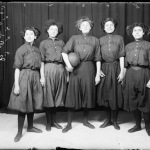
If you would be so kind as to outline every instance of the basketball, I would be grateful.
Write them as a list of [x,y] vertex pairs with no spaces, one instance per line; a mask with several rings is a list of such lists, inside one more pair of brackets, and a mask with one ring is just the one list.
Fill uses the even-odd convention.
[[72,52],[68,54],[69,61],[72,66],[73,67],[79,66],[78,65],[80,62],[80,60],[76,53]]

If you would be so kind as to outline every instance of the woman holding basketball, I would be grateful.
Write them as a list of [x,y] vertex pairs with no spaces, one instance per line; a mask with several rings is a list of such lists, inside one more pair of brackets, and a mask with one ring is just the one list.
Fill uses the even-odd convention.
[[[62,55],[64,60],[66,64],[66,67],[69,72],[71,72],[69,82],[66,98],[65,107],[68,107],[68,123],[66,127],[62,130],[63,133],[68,132],[72,127],[71,122],[72,124],[72,119],[74,110],[77,110],[83,108],[84,110],[84,118],[83,125],[92,129],[96,128],[93,125],[88,122],[88,119],[89,109],[95,107],[95,85],[97,85],[100,81],[100,59],[101,59],[100,55],[100,51],[99,42],[97,38],[89,35],[89,33],[93,26],[94,25],[92,21],[87,17],[82,17],[82,18],[78,20],[76,26],[82,33],[79,35],[75,35],[71,37],[64,47]],[[80,59],[80,63],[77,67],[73,68],[70,62],[69,63],[68,54],[71,52],[75,52],[78,56]],[[94,60],[96,63],[96,68],[97,72],[95,71]]]

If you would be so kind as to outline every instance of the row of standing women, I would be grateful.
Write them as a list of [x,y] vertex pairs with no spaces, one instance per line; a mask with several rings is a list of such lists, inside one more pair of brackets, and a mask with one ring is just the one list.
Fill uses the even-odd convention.
[[[129,129],[128,132],[135,132],[141,130],[141,118],[142,112],[144,117],[146,133],[150,136],[150,77],[150,72],[149,68],[150,60],[150,42],[144,40],[143,35],[149,33],[149,28],[142,23],[135,23],[127,28],[128,35],[133,35],[135,41],[124,46],[124,41],[122,36],[113,34],[117,26],[117,22],[112,18],[107,18],[101,22],[101,28],[107,34],[99,39],[89,35],[90,30],[93,28],[94,24],[88,17],[82,17],[77,21],[76,26],[82,33],[79,35],[73,35],[66,44],[61,40],[56,37],[63,32],[63,26],[51,19],[46,22],[44,26],[44,31],[48,34],[48,38],[40,43],[39,49],[33,46],[34,40],[38,38],[41,32],[35,27],[27,28],[21,34],[25,42],[22,46],[17,49],[15,56],[14,69],[15,67],[15,79],[9,101],[8,108],[18,111],[18,132],[14,139],[17,143],[21,138],[25,117],[27,114],[28,127],[26,132],[32,132],[41,133],[41,130],[33,126],[33,118],[35,110],[45,110],[47,119],[46,130],[50,131],[52,126],[62,130],[62,127],[56,121],[56,111],[57,107],[64,106],[68,109],[68,122],[66,126],[62,131],[64,133],[72,129],[72,120],[74,111],[81,108],[84,110],[84,116],[83,125],[92,129],[96,128],[88,121],[88,116],[90,108],[95,108],[96,104],[100,106],[105,106],[106,110],[106,121],[99,127],[102,128],[112,125],[119,131],[120,127],[117,122],[118,113],[120,108],[133,112],[136,124],[133,128]],[[73,67],[69,61],[68,56],[69,52],[74,52],[80,57],[80,63],[77,67]],[[68,87],[67,85],[68,73],[70,71]]]

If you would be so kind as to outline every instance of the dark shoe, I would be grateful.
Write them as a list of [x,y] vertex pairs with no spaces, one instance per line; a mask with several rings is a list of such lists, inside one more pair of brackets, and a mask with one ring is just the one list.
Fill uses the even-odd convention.
[[46,130],[49,131],[51,131],[51,125],[48,123],[46,126]]
[[112,122],[107,120],[100,126],[100,128],[104,128],[108,126],[112,125]]
[[118,124],[116,123],[118,122],[113,122],[113,125],[116,130],[120,130],[120,128]]
[[38,133],[42,133],[43,131],[37,128],[34,127],[30,129],[27,129],[27,132],[33,132]]
[[88,122],[84,122],[83,125],[92,129],[95,129],[95,127],[91,124]]
[[51,126],[57,128],[58,129],[62,129],[62,126],[55,122],[54,123],[53,122]]
[[141,130],[141,126],[139,126],[139,127],[135,125],[135,126],[127,131],[130,133],[134,133],[132,132],[140,131]]
[[146,129],[147,134],[150,136],[150,129]]
[[14,140],[14,142],[19,142],[22,136],[23,135],[18,133],[15,137]]
[[71,125],[67,125],[62,131],[62,133],[65,133],[72,129],[72,126]]

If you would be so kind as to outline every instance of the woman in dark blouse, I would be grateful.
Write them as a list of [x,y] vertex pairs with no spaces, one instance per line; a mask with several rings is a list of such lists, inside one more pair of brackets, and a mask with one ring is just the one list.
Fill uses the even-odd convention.
[[[112,18],[107,18],[101,22],[101,27],[104,32],[106,32],[106,35],[100,38],[100,45],[102,61],[100,62],[102,63],[101,70],[101,78],[102,76],[100,83],[97,88],[97,101],[99,106],[105,106],[106,112],[106,120],[100,127],[100,128],[104,128],[108,126],[113,125],[115,129],[119,130],[120,128],[117,122],[117,118],[119,110],[119,108],[123,108],[123,94],[122,90],[121,81],[123,80],[124,74],[124,54],[125,56],[124,48],[124,44],[123,37],[119,35],[114,34],[114,32],[117,26],[117,22]],[[111,119],[111,110],[112,112],[112,122]]]
[[[83,17],[77,21],[77,28],[83,33],[79,35],[73,35],[66,44],[63,50],[63,51],[62,55],[67,67],[67,70],[71,72],[69,82],[66,99],[65,106],[66,107],[68,107],[68,122],[67,126],[61,131],[64,133],[70,130],[72,127],[71,122],[72,124],[72,119],[74,110],[76,110],[82,108],[84,109],[84,118],[83,125],[93,129],[95,128],[93,125],[88,122],[88,119],[89,109],[95,107],[95,84],[98,84],[100,80],[100,69],[99,71],[100,65],[100,55],[99,42],[97,38],[89,35],[90,30],[93,26],[93,22],[87,17]],[[68,59],[68,55],[67,54],[71,52],[75,52],[79,57],[81,62],[77,67],[73,68],[70,63]],[[97,72],[95,71],[94,60],[96,63],[96,67]]]
[[65,98],[67,81],[66,78],[66,69],[65,69],[61,53],[65,44],[62,40],[57,38],[58,35],[62,33],[63,29],[63,26],[59,23],[55,22],[55,21],[51,19],[46,22],[44,26],[44,30],[48,35],[48,39],[44,40],[40,43],[40,49],[42,57],[42,66],[41,71],[42,69],[43,78],[41,78],[41,79],[44,85],[45,82],[44,91],[44,106],[45,108],[47,121],[46,130],[49,131],[51,130],[51,126],[58,128],[56,129],[60,129],[62,128],[58,123],[57,124],[55,119],[56,117],[56,108],[60,106],[64,106],[64,102]]
[[22,33],[22,38],[24,38],[25,42],[21,47],[17,49],[15,56],[14,69],[15,67],[15,79],[13,88],[10,96],[10,100],[8,106],[8,108],[19,111],[18,112],[18,132],[15,138],[14,139],[15,142],[18,142],[22,136],[22,132],[25,118],[26,113],[27,114],[27,118],[28,124],[27,132],[34,132],[39,133],[43,132],[41,130],[34,127],[33,126],[33,120],[34,110],[42,110],[43,104],[43,96],[42,87],[40,81],[40,73],[41,61],[41,57],[39,49],[34,46],[33,47],[34,40],[38,38],[40,34],[39,30],[33,27],[29,28],[30,27],[26,27]]
[[126,54],[125,61],[126,72],[125,77],[123,82],[124,90],[124,99],[125,103],[124,108],[125,110],[133,112],[136,125],[132,128],[127,131],[130,133],[135,132],[141,130],[141,112],[143,113],[143,117],[144,117],[146,131],[149,136],[150,136],[150,89],[150,69],[149,71],[150,63],[150,42],[144,40],[143,38],[144,34],[148,34],[148,27],[146,26],[142,23],[135,23],[130,26],[127,26],[127,31],[128,35],[132,35],[135,40],[135,41],[130,43],[126,45],[125,50]]

